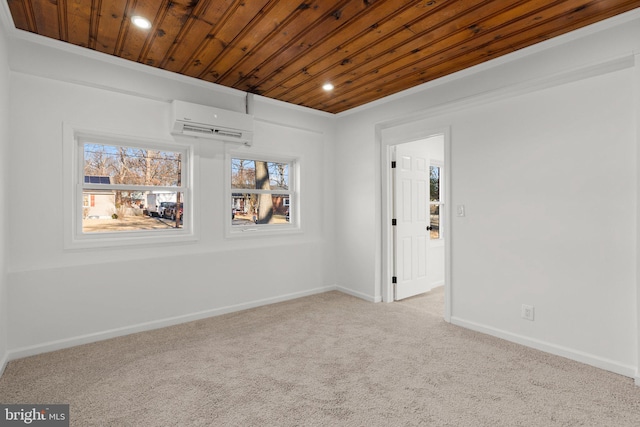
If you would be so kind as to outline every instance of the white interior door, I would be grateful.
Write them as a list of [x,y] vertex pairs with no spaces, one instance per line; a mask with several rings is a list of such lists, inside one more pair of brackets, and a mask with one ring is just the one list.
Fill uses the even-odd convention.
[[429,291],[429,283],[427,273],[430,233],[428,229],[429,225],[429,196],[430,158],[426,152],[397,145],[396,150],[396,161],[394,185],[394,217],[397,223],[394,227],[395,277],[394,299],[398,300]]

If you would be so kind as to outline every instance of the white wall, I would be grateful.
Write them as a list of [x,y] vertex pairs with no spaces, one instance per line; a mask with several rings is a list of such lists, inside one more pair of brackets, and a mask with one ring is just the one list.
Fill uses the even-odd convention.
[[[592,355],[604,365],[611,364],[632,374],[636,365],[635,284],[635,233],[636,199],[635,124],[633,119],[632,70],[628,69],[506,100],[451,118],[456,135],[453,142],[453,172],[454,204],[466,204],[467,217],[454,219],[453,246],[454,255],[453,315],[459,323],[479,325],[519,337],[540,341]],[[535,305],[536,321],[521,321],[519,312],[522,303]]]
[[[9,110],[9,85],[10,75],[8,63],[8,51],[5,30],[0,26],[0,200],[7,200],[9,155],[8,157],[9,137],[9,122],[8,118]],[[7,352],[7,324],[8,320],[7,283],[6,265],[7,253],[7,237],[6,232],[7,228],[6,209],[0,209],[0,375],[4,368]]]
[[[640,211],[640,50],[635,50],[635,72],[634,85],[633,89],[635,94],[635,109],[636,131],[636,209]],[[636,385],[640,386],[640,262],[636,260],[636,281],[637,285],[636,292],[636,340],[638,359],[636,366],[636,370],[635,381]],[[640,212],[636,211],[636,256],[640,255]]]
[[195,187],[199,198],[199,241],[172,246],[73,251],[63,249],[63,183],[62,124],[68,122],[87,128],[103,129],[134,137],[169,139],[169,99],[175,98],[238,110],[244,108],[244,94],[184,78],[167,78],[168,74],[141,71],[143,67],[100,58],[84,59],[73,52],[22,40],[13,44],[10,126],[10,181],[8,197],[16,208],[10,211],[8,292],[10,301],[8,347],[12,358],[131,332],[333,289],[336,278],[324,265],[331,266],[332,212],[324,208],[332,205],[333,193],[326,175],[333,167],[326,162],[333,156],[333,117],[257,97],[255,104],[256,128],[254,145],[247,152],[300,157],[303,232],[292,236],[225,239],[223,225],[229,214],[224,193],[224,145],[209,140],[199,144]]
[[[638,367],[637,286],[637,134],[638,118],[633,99],[638,87],[638,71],[632,54],[640,48],[640,21],[637,12],[563,37],[373,104],[340,115],[336,157],[339,204],[355,199],[360,220],[338,225],[337,252],[338,285],[373,300],[381,293],[380,268],[381,264],[380,233],[381,189],[381,130],[404,123],[427,132],[448,127],[451,133],[452,206],[464,203],[468,216],[452,218],[450,287],[452,322],[632,376]],[[535,305],[536,320],[532,323],[519,317],[522,303]]]
[[[636,209],[640,211],[640,50],[635,50],[635,75],[633,91],[635,92],[636,147]],[[640,386],[640,262],[636,260],[636,281],[637,285],[636,290],[636,347],[638,363],[636,365],[636,375],[635,379],[636,385]],[[640,212],[636,211],[636,258],[640,253]]]

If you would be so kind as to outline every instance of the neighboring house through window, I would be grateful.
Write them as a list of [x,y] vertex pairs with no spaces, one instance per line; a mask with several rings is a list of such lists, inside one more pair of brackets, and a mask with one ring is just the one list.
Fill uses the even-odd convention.
[[[193,234],[191,207],[191,189],[189,175],[191,149],[187,146],[131,140],[97,134],[78,133],[73,135],[72,163],[75,167],[72,176],[74,189],[70,195],[72,209],[70,233],[67,246],[109,246],[132,243],[144,243],[168,237],[180,239]],[[165,215],[159,215],[160,204],[167,209]]]
[[295,201],[296,195],[295,178],[296,164],[294,160],[254,158],[247,156],[230,156],[230,179],[229,192],[231,208],[231,231],[236,231],[280,230],[296,228]]
[[[112,217],[116,212],[115,202],[116,198],[116,192],[112,190],[98,189],[83,191],[83,218],[94,219],[112,219]],[[84,176],[84,183],[96,183],[111,184],[111,178],[108,176]]]

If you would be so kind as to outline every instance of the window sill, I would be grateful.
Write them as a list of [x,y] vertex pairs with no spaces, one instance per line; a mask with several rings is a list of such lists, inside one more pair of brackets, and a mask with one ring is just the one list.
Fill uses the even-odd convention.
[[161,234],[157,233],[139,232],[117,233],[99,233],[88,235],[79,235],[65,242],[65,250],[74,251],[72,250],[99,248],[112,248],[138,246],[150,246],[156,248],[160,245],[194,242],[198,240],[196,236],[188,231],[177,230],[175,231],[165,231]]
[[294,225],[284,225],[280,226],[268,225],[257,225],[255,226],[250,226],[236,227],[227,229],[225,236],[228,239],[253,238],[286,236],[302,234],[303,230],[299,227]]

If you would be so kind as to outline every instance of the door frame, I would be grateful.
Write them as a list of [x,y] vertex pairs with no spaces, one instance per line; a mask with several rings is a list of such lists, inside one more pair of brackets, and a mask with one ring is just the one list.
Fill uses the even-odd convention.
[[[381,193],[382,253],[381,265],[382,269],[381,286],[382,284],[381,294],[383,302],[394,302],[392,281],[394,260],[393,247],[393,231],[391,223],[393,211],[393,174],[391,173],[392,147],[401,144],[420,140],[439,135],[444,135],[444,159],[445,195],[444,231],[445,271],[444,320],[450,323],[451,315],[451,260],[452,214],[451,203],[452,199],[451,160],[451,133],[449,127],[432,129],[428,128],[410,131],[409,127],[415,128],[416,122],[398,126],[379,128],[381,145],[381,179],[382,189]],[[393,129],[392,134],[386,134],[385,129]],[[407,131],[403,132],[402,128],[408,125]]]

